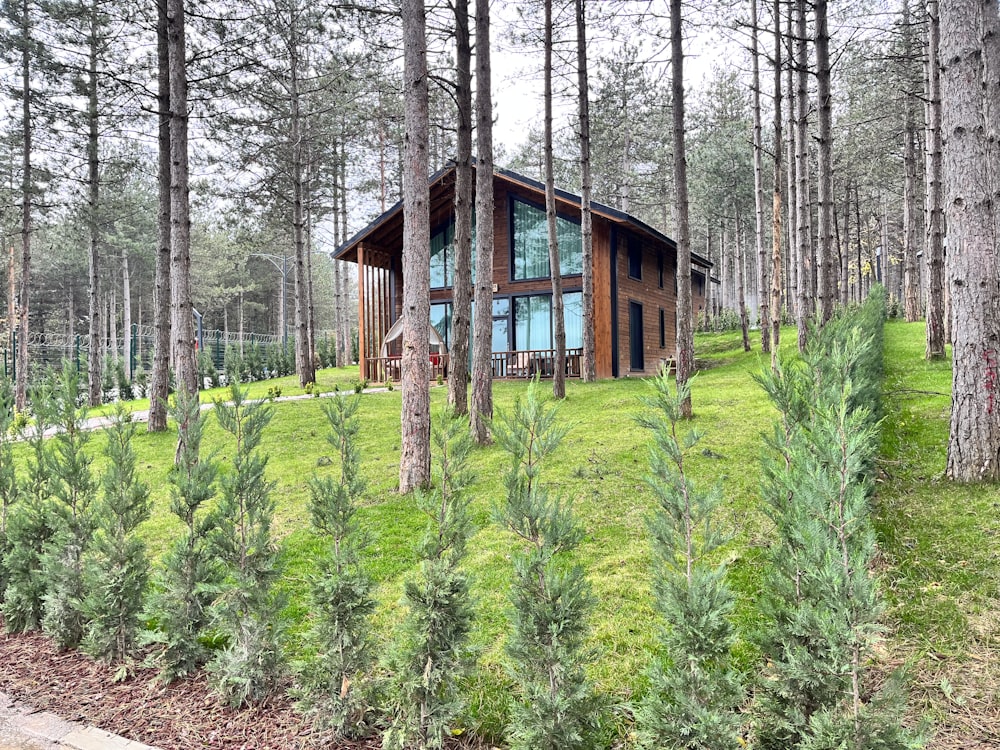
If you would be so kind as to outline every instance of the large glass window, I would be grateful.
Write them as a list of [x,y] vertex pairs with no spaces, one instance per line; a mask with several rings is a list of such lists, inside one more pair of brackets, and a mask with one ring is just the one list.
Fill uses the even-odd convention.
[[[514,298],[514,313],[515,345],[518,351],[548,349],[553,347],[552,329],[551,294],[518,297]],[[566,348],[582,348],[582,292],[564,293],[564,316],[566,335]]]
[[[430,279],[430,289],[437,289],[450,287],[454,285],[455,254],[454,249],[454,221],[450,220],[448,224],[440,228],[431,238]],[[476,275],[475,250],[475,214],[473,220],[471,243],[471,277],[474,284]]]
[[[513,214],[513,278],[517,280],[550,277],[548,257],[548,239],[545,210],[512,198]],[[556,223],[561,275],[582,274],[582,250],[579,224],[557,215]]]
[[449,349],[451,345],[450,334],[451,336],[452,308],[452,303],[447,302],[445,303],[435,303],[430,305],[430,320],[431,324],[438,332],[444,340]]

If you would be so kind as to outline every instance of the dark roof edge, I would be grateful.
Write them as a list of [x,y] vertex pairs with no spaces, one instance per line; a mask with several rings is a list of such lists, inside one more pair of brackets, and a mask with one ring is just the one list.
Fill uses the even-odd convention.
[[[676,241],[642,221],[622,211],[593,200],[591,204],[593,209],[616,220],[633,226],[676,249]],[[376,228],[401,210],[403,203],[401,199],[332,252],[332,258],[339,258]],[[495,167],[495,173],[509,180],[521,183],[544,193],[545,188],[544,184],[534,179],[505,168]],[[453,161],[429,177],[429,186],[433,186],[447,174],[455,169]],[[571,203],[580,203],[581,196],[556,187],[555,193],[558,198]],[[704,268],[712,268],[715,264],[692,250],[691,254],[692,262]],[[472,168],[476,168],[474,159]]]

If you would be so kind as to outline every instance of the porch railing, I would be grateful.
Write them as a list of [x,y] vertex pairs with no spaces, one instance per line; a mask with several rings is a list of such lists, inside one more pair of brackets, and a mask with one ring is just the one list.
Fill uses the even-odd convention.
[[[537,375],[542,378],[550,378],[554,375],[556,359],[556,349],[543,349],[541,350],[509,351],[494,352],[491,356],[492,374],[495,379],[505,379],[531,378]],[[401,358],[397,357],[368,357],[365,362],[365,378],[371,382],[399,381],[401,377]],[[582,347],[566,350],[566,376],[572,378],[581,377]],[[436,355],[432,354],[430,359],[431,379],[435,380],[440,376],[447,379],[449,359],[447,354]]]

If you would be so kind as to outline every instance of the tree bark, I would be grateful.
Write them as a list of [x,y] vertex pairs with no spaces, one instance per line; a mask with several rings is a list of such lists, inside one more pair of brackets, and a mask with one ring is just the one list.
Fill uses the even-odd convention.
[[32,152],[31,91],[30,41],[31,37],[30,8],[28,0],[22,0],[21,30],[23,46],[21,60],[23,153],[22,158],[21,251],[21,270],[18,294],[18,325],[17,358],[15,390],[15,408],[22,412],[27,406],[27,391],[29,364],[28,342],[29,330],[29,297],[31,262],[31,242],[33,229],[32,216],[32,197],[33,185],[31,156]]
[[751,52],[752,76],[753,142],[754,201],[755,213],[755,246],[757,261],[758,321],[760,327],[762,352],[770,353],[771,341],[769,290],[770,285],[769,274],[770,270],[768,262],[765,240],[762,131],[760,62],[757,0],[751,0]]
[[745,352],[749,352],[751,348],[749,336],[749,318],[746,304],[745,285],[745,252],[743,244],[742,225],[742,219],[739,209],[735,209],[735,232],[734,255],[736,283],[737,307],[740,320],[743,346]]
[[927,264],[926,359],[941,358],[945,357],[944,296],[944,272],[942,170],[941,91],[939,47],[940,43],[940,25],[937,0],[927,0],[927,45],[926,166],[926,246]]
[[545,0],[544,41],[544,143],[545,195],[548,241],[548,249],[552,294],[551,309],[555,355],[555,363],[553,375],[553,392],[555,399],[565,398],[565,371],[566,367],[564,311],[556,216],[556,205],[554,180],[552,93],[552,65],[553,41],[552,0]]
[[[914,103],[915,91],[910,89],[916,86],[908,74],[904,79],[904,148],[903,152],[904,174],[903,207],[903,291],[904,313],[907,322],[914,322],[921,318],[920,291],[920,278],[918,256],[918,232],[919,212],[917,190],[917,143],[918,139]],[[904,64],[909,66],[915,53],[910,9],[908,0],[903,4],[903,20],[902,27]]]
[[428,86],[424,0],[402,0],[404,64],[405,152],[404,199],[404,227],[402,269],[404,282],[403,301],[401,447],[399,492],[405,493],[428,484],[430,477],[429,332],[430,254],[428,159]]
[[289,35],[289,90],[292,197],[292,220],[294,255],[295,352],[296,370],[299,376],[300,387],[315,382],[315,373],[309,345],[308,318],[308,299],[309,295],[305,238],[304,233],[304,149],[303,144],[299,60],[297,20],[297,8],[292,8],[290,12]]
[[[448,401],[456,414],[465,415],[468,411],[468,372],[472,285],[471,274],[472,214],[472,131],[471,48],[468,0],[455,0],[456,68],[457,135],[456,176],[454,205],[455,215],[455,260],[454,269],[451,355],[449,359]],[[491,316],[491,310],[480,310],[480,314]]]
[[960,481],[1000,480],[1000,232],[1000,26],[996,0],[943,0],[940,4],[944,162],[948,239],[947,269],[954,320],[952,406],[947,465],[947,477]]
[[89,342],[88,361],[88,402],[90,406],[98,406],[101,400],[102,360],[99,325],[99,252],[100,240],[99,207],[100,190],[99,181],[99,152],[98,148],[99,126],[97,62],[97,3],[92,1],[90,16],[90,31],[87,87],[88,91],[88,144],[87,148],[88,164],[88,222],[89,236],[88,275],[88,338]]
[[815,0],[815,39],[818,103],[817,121],[818,129],[818,159],[817,174],[818,230],[816,260],[816,294],[820,320],[824,325],[832,316],[837,296],[836,287],[836,278],[833,271],[834,248],[833,239],[834,206],[833,189],[833,149],[831,67],[829,48],[830,40],[827,17],[827,0]]
[[785,84],[788,100],[788,136],[786,140],[786,181],[787,251],[785,267],[788,279],[785,298],[791,315],[798,319],[798,233],[797,210],[798,204],[796,170],[796,119],[797,106],[794,70],[793,35],[794,13],[793,5],[789,1],[786,19],[786,38],[788,42],[788,62],[785,73]]
[[190,279],[190,238],[188,148],[188,120],[184,0],[167,0],[167,29],[171,117],[170,124],[171,198],[170,220],[172,348],[177,389],[182,389],[192,396],[197,393],[197,374]]
[[[475,12],[476,16],[476,127],[477,149],[476,190],[476,213],[479,218],[476,233],[476,267],[475,300],[480,310],[492,312],[493,296],[492,290],[493,274],[494,230],[493,220],[494,206],[491,78],[489,0],[476,0]],[[489,425],[493,415],[492,380],[492,315],[481,314],[475,320],[472,384],[471,430],[474,441],[481,446],[491,441]]]
[[[685,101],[683,71],[682,0],[670,0],[671,55],[672,135],[674,155],[673,170],[674,174],[677,236],[677,311],[676,336],[677,340],[676,381],[678,389],[686,386],[694,371],[694,345],[691,282],[691,247],[685,133]],[[689,419],[693,413],[690,391],[681,404],[682,415]]]
[[[781,220],[782,206],[781,186],[783,141],[782,136],[782,105],[781,66],[782,54],[780,0],[773,0],[774,44],[773,77],[774,111],[773,119],[774,143],[772,213],[772,254],[770,314],[772,357],[772,368],[777,365],[777,357],[780,341],[782,294],[782,224]],[[762,326],[768,322],[762,321]]]
[[122,267],[122,279],[123,291],[122,295],[123,327],[123,350],[124,366],[127,379],[131,382],[132,378],[132,341],[131,337],[132,319],[131,294],[131,285],[128,250],[123,248]]
[[585,0],[575,0],[577,39],[578,104],[579,108],[582,188],[581,189],[581,235],[583,272],[582,283],[583,350],[581,375],[584,382],[596,381],[596,354],[594,310],[593,230],[592,225],[591,198],[592,189],[590,115],[587,53]]
[[798,300],[796,314],[799,351],[804,350],[807,341],[808,325],[814,313],[812,292],[813,266],[810,219],[810,193],[808,163],[808,61],[806,0],[795,0],[796,47],[795,64],[796,89],[795,100],[796,109],[795,128],[796,219],[797,229],[796,240]]

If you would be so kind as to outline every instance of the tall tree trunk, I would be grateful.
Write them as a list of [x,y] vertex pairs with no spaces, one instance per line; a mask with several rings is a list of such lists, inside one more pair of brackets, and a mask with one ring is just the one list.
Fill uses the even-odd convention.
[[788,101],[788,109],[786,149],[786,180],[787,252],[785,265],[788,279],[785,298],[790,312],[798,320],[799,295],[798,274],[798,222],[797,217],[798,203],[796,169],[797,164],[796,155],[797,134],[796,115],[798,108],[796,93],[794,67],[794,7],[789,1],[786,22],[786,38],[788,42],[788,62],[785,73],[785,85]]
[[[351,310],[348,279],[349,275],[345,265],[341,261],[341,294],[344,305],[341,316],[341,331],[338,335],[338,341],[342,341],[342,361],[345,365],[353,361],[352,328],[350,310]],[[342,241],[346,241],[348,236],[347,221],[347,211],[346,144],[342,138],[340,145],[340,189],[339,193],[341,221]],[[391,300],[390,305],[395,306],[395,300]]]
[[[774,110],[773,119],[774,141],[772,213],[772,254],[770,314],[772,357],[772,366],[776,366],[780,339],[782,295],[782,224],[781,220],[782,210],[781,182],[782,168],[782,107],[781,66],[782,54],[780,0],[773,0],[774,43],[773,78]],[[768,321],[762,320],[762,325],[768,325]]]
[[1000,480],[1000,259],[1000,95],[1000,22],[996,0],[945,0],[940,3],[940,57],[942,64],[942,103],[948,246],[947,270],[954,318],[961,325],[954,325],[952,405],[947,464],[947,477],[960,481]]
[[15,389],[15,408],[22,412],[27,406],[27,390],[29,363],[28,343],[29,329],[29,296],[31,263],[32,213],[31,209],[33,185],[32,169],[31,74],[29,41],[31,37],[30,9],[28,0],[22,0],[21,30],[23,46],[21,60],[23,153],[22,158],[21,253],[20,286],[18,292],[18,318],[17,367]]
[[133,375],[132,370],[132,314],[129,261],[128,250],[123,249],[122,268],[123,298],[122,306],[123,314],[123,352],[125,373],[130,383]]
[[399,492],[405,493],[428,484],[430,477],[429,332],[430,248],[428,162],[428,82],[424,0],[402,0],[402,17],[404,60],[405,154],[404,201],[404,227],[402,269],[404,282],[403,301],[401,447]]
[[311,155],[307,160],[307,173],[305,188],[305,229],[306,247],[305,251],[306,267],[307,321],[307,349],[315,380],[316,356],[316,321],[313,288],[313,263],[312,200]]
[[796,38],[795,42],[796,110],[795,135],[796,150],[795,159],[796,184],[797,262],[798,301],[796,312],[799,351],[805,348],[809,322],[814,313],[812,292],[813,268],[810,221],[810,192],[808,166],[808,112],[809,108],[807,82],[808,78],[808,62],[806,0],[795,0]]
[[553,49],[552,0],[545,0],[544,63],[544,113],[545,122],[544,147],[546,212],[548,236],[548,248],[552,293],[551,309],[555,355],[555,363],[553,375],[553,393],[555,398],[561,399],[565,397],[565,373],[566,365],[564,309],[556,217],[556,204],[554,182],[552,94],[552,59]]
[[[683,69],[682,0],[670,0],[671,55],[672,135],[674,158],[674,171],[677,241],[677,310],[676,339],[677,343],[676,380],[678,389],[686,386],[694,371],[694,340],[691,283],[691,247],[685,133],[685,107]],[[684,418],[692,417],[692,401],[689,393],[680,406]]]
[[742,219],[739,209],[735,209],[735,231],[734,254],[736,282],[737,306],[741,329],[744,352],[749,352],[751,348],[749,336],[749,318],[746,303],[745,288],[746,284],[745,277],[745,254],[742,230]]
[[815,39],[818,103],[817,119],[818,129],[818,167],[817,171],[818,227],[816,262],[816,292],[820,321],[825,324],[832,316],[837,295],[836,288],[836,277],[833,271],[834,252],[833,235],[834,230],[833,151],[831,68],[829,49],[830,40],[827,16],[827,0],[815,0]]
[[[458,117],[455,196],[455,256],[453,289],[452,338],[450,353],[448,400],[457,415],[468,413],[468,373],[472,285],[471,274],[472,207],[473,186],[472,173],[472,128],[471,49],[468,0],[456,0],[454,4],[456,43],[456,96]],[[480,314],[490,316],[492,311],[480,309]]]
[[295,355],[296,370],[301,387],[316,381],[311,354],[309,350],[308,319],[308,283],[304,229],[304,153],[302,129],[301,94],[299,87],[300,67],[297,22],[297,6],[290,9],[289,46],[289,91],[292,198],[292,220],[294,255]]
[[[909,74],[904,79],[904,148],[903,152],[904,174],[903,209],[903,290],[904,314],[907,322],[916,322],[921,316],[920,291],[920,277],[918,255],[918,231],[919,213],[917,189],[918,175],[918,139],[914,101],[916,96],[915,83]],[[904,0],[902,29],[904,64],[908,70],[915,54],[912,25],[913,21],[908,0]]]
[[100,236],[99,213],[99,153],[98,148],[99,126],[97,62],[97,2],[91,2],[88,71],[88,108],[87,112],[88,126],[88,223],[89,235],[88,276],[88,319],[89,323],[88,380],[88,402],[91,407],[101,403],[102,354],[100,346],[99,316],[99,256]]
[[[491,77],[489,0],[476,0],[475,10],[476,16],[476,124],[477,146],[476,191],[476,214],[478,218],[476,237],[476,267],[475,300],[480,310],[492,312],[493,297],[492,292],[494,240],[494,202]],[[472,383],[471,430],[474,441],[480,445],[488,444],[491,440],[489,425],[493,415],[492,382],[492,315],[480,314],[475,319]]]
[[945,357],[944,296],[944,274],[942,169],[941,88],[939,53],[940,39],[940,25],[937,0],[927,0],[927,77],[926,190],[926,236],[927,276],[926,355],[928,359]]
[[190,395],[197,393],[197,374],[190,279],[190,233],[188,173],[188,120],[184,0],[167,0],[168,50],[171,117],[170,126],[170,159],[171,163],[170,204],[171,292],[172,346],[177,389],[184,390]]
[[596,354],[594,312],[593,232],[592,223],[591,200],[592,187],[590,119],[585,0],[575,0],[577,43],[578,103],[579,115],[582,189],[581,187],[581,236],[583,275],[582,280],[582,303],[583,345],[581,375],[584,382],[596,381]]
[[758,318],[760,328],[762,352],[770,352],[771,336],[769,305],[770,270],[768,262],[765,239],[762,129],[760,63],[757,0],[751,0],[751,53],[752,75],[753,131],[753,158],[755,221],[755,246],[757,261]]

